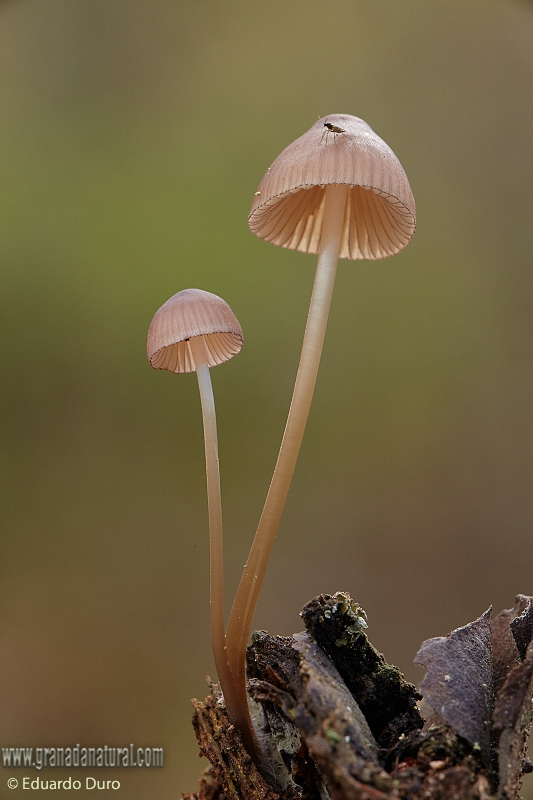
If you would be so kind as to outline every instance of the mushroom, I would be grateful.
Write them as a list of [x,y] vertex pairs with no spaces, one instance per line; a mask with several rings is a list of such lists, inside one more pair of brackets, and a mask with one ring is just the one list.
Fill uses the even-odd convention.
[[226,634],[228,658],[240,692],[245,692],[245,654],[254,611],[296,463],[309,411],[319,365],[333,288],[338,257],[350,259],[378,259],[397,253],[408,244],[415,231],[415,203],[405,172],[392,150],[364,121],[351,115],[335,114],[319,120],[302,136],[287,147],[268,169],[255,194],[248,222],[252,232],[269,242],[305,253],[318,253],[318,263],[295,387],[279,455],[258,527],[234,602]]
[[161,306],[152,319],[147,337],[147,354],[151,366],[156,369],[165,369],[175,373],[197,372],[204,429],[210,544],[210,621],[213,653],[216,667],[230,718],[241,731],[247,749],[254,751],[254,744],[247,704],[242,706],[228,661],[226,650],[224,620],[223,536],[217,434],[215,407],[209,368],[227,361],[241,350],[243,339],[241,327],[229,306],[223,299],[211,293],[196,289],[188,289],[177,293]]

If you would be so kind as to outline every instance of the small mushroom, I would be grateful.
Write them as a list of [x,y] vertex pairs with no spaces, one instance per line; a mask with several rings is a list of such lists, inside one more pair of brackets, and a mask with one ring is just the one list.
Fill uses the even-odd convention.
[[278,458],[257,531],[234,602],[226,634],[228,656],[239,690],[243,692],[246,648],[256,604],[298,456],[316,381],[333,288],[338,257],[350,259],[378,259],[397,253],[408,244],[415,231],[415,203],[405,172],[392,150],[364,121],[351,115],[335,114],[319,120],[302,136],[286,148],[271,165],[255,193],[248,222],[252,232],[269,242],[305,253],[318,253],[318,264],[293,397]]
[[223,538],[217,434],[215,407],[209,368],[227,361],[241,350],[243,339],[241,327],[229,306],[223,299],[211,293],[196,289],[188,289],[173,295],[154,315],[148,332],[147,353],[150,364],[154,369],[165,369],[175,373],[197,372],[204,428],[210,543],[210,619],[213,653],[216,667],[230,718],[241,731],[247,747],[253,751],[254,744],[247,705],[243,708],[236,690],[226,651],[224,619]]

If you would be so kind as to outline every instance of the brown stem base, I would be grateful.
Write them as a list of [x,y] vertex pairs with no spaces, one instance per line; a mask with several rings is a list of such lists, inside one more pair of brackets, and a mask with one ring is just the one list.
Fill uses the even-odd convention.
[[184,795],[182,800],[240,800],[245,797],[249,800],[280,800],[280,795],[272,789],[261,776],[243,745],[239,733],[229,720],[218,685],[210,684],[211,693],[203,703],[197,700],[192,700],[194,708],[193,725],[200,750],[200,756],[206,757],[211,764],[200,780],[200,792]]

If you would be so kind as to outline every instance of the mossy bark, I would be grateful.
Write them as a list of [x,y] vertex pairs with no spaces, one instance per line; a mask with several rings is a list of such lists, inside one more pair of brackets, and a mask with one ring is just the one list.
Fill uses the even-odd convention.
[[[490,613],[448,636],[427,641],[420,651],[427,660],[429,686],[419,712],[420,694],[369,642],[364,631],[367,617],[346,592],[320,596],[307,604],[302,613],[307,632],[286,638],[255,632],[248,650],[248,691],[263,715],[262,738],[268,746],[259,770],[243,748],[238,732],[229,721],[218,687],[213,686],[204,704],[194,700],[194,726],[201,752],[212,764],[201,779],[198,793],[185,795],[185,800],[440,800],[518,800],[522,774],[532,768],[524,750],[531,719],[531,696],[533,692],[533,646],[530,642],[533,616],[532,600],[518,595],[514,610],[503,612],[490,623]],[[461,698],[478,673],[470,675],[464,685],[447,679],[457,663],[457,642],[461,643],[461,655],[486,635],[486,628],[494,639],[483,664],[477,665],[484,687],[487,674],[495,677],[497,692],[491,684],[487,690],[496,697],[494,716],[479,723],[490,728],[492,749],[489,761],[475,734],[461,733]],[[438,684],[440,713],[449,705],[454,707],[454,723],[436,713],[427,701],[432,699],[433,684]],[[434,680],[440,669],[446,671],[442,682]],[[502,663],[507,674],[502,683]]]

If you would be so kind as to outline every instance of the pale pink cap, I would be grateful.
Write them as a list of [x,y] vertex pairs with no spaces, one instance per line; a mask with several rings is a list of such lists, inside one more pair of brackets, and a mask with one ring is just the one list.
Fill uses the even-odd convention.
[[208,356],[208,366],[213,367],[230,359],[241,350],[243,342],[242,328],[227,303],[221,298],[211,293],[196,289],[187,289],[176,294],[160,307],[152,319],[148,333],[147,346],[147,354],[151,366],[156,369],[166,369],[176,373],[192,372],[196,369],[192,355],[187,343],[190,338],[202,336],[206,344]]
[[[414,234],[416,223],[415,203],[406,174],[394,152],[364,121],[351,115],[335,114],[319,120],[304,134],[285,149],[271,165],[259,186],[253,202],[248,222],[250,229],[261,238],[286,248],[308,253],[318,253],[324,212],[325,184],[346,184],[350,186],[346,209],[339,257],[351,259],[378,259],[397,253],[407,245]],[[324,121],[342,129],[344,133],[333,133],[324,127]]]

